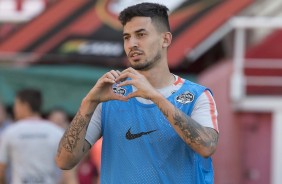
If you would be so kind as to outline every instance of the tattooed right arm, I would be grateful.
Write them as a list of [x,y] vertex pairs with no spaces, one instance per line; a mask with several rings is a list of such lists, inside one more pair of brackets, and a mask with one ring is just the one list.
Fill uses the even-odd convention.
[[86,132],[93,112],[96,108],[98,104],[99,103],[95,103],[84,100],[81,105],[80,109],[79,110],[72,121],[69,127],[68,127],[60,141],[57,153],[56,160],[57,165],[62,169],[70,169],[74,167],[83,157],[89,150],[91,146],[85,139]]
[[99,103],[104,102],[111,100],[115,100],[128,101],[127,97],[117,94],[115,94],[112,88],[113,84],[115,84],[115,80],[121,73],[116,70],[111,70],[103,75],[96,83],[92,89],[88,93],[82,102],[79,110],[68,128],[61,139],[58,150],[56,158],[56,162],[58,166],[62,169],[70,169],[74,167],[83,157],[89,150],[91,146],[85,139],[85,137],[87,130],[92,114],[95,110]]
[[215,151],[218,143],[218,136],[219,136],[217,131],[211,128],[202,126],[197,122],[177,108],[161,95],[157,93],[152,100],[158,106],[160,110],[163,114],[168,120],[177,133],[189,147],[199,154],[204,157],[208,157],[212,155]]

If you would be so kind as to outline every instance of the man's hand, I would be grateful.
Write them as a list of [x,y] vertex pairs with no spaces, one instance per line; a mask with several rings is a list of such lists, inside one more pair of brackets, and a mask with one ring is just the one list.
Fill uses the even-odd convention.
[[[134,69],[130,67],[123,71],[122,72],[115,80],[118,84],[117,86],[119,87],[123,86],[132,85],[137,89],[136,91],[129,94],[128,93],[127,99],[129,99],[135,97],[140,97],[151,100],[154,95],[159,93],[156,90],[150,83],[146,78],[146,77]],[[124,80],[128,78],[131,78],[131,80]]]
[[121,73],[120,71],[116,70],[110,70],[112,71],[108,72],[101,77],[87,95],[86,98],[87,99],[94,102],[98,103],[107,101],[112,100],[117,100],[126,101],[127,99],[127,98],[121,95],[113,93],[112,85],[116,83],[115,79],[119,77]]

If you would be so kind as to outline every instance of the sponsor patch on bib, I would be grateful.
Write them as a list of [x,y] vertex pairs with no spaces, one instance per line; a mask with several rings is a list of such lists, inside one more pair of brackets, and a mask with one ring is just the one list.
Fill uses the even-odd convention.
[[126,89],[125,89],[121,87],[113,87],[113,89],[114,93],[119,94],[124,96],[126,92]]
[[194,100],[194,96],[191,92],[187,91],[182,94],[176,97],[176,101],[180,103],[185,104],[192,102]]

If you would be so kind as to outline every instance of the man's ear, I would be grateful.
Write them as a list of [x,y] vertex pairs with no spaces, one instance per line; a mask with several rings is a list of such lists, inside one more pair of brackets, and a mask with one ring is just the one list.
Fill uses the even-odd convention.
[[172,39],[172,34],[170,32],[167,32],[163,33],[163,45],[162,43],[163,48],[166,48],[170,46]]

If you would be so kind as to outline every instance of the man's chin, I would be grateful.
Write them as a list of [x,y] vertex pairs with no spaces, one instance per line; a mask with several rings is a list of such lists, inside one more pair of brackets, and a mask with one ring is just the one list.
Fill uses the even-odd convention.
[[142,70],[144,67],[140,65],[133,65],[135,64],[131,65],[133,64],[130,65],[133,69],[138,70]]
[[150,65],[131,65],[132,68],[136,70],[142,71],[146,71],[150,69],[151,68]]
[[144,71],[148,70],[153,66],[152,63],[139,59],[137,60],[130,60],[130,62],[129,62],[131,67],[136,70]]

